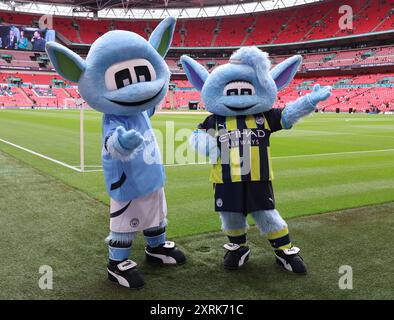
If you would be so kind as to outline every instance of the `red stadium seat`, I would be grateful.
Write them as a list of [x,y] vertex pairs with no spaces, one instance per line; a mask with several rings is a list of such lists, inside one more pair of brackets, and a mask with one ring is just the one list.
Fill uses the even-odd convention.
[[[349,0],[345,4],[353,8],[354,19],[352,30],[342,30],[339,25],[339,19],[343,14],[339,13],[339,7],[345,3],[335,1],[326,1],[308,5],[308,12],[306,16],[304,6],[238,16],[232,16],[217,18],[211,18],[179,19],[174,36],[173,46],[180,47],[238,46],[243,45],[251,45],[273,43],[285,43],[312,40],[373,32],[377,31],[390,30],[394,29],[394,14],[390,13],[394,6],[394,0],[381,1]],[[101,35],[112,29],[130,30],[137,33],[146,38],[157,24],[158,20],[140,20],[136,19],[120,20],[100,19],[98,20],[55,16],[54,21],[54,29],[72,42],[79,43],[91,43]],[[30,26],[39,19],[39,15],[10,12],[0,12],[0,16],[6,23]]]

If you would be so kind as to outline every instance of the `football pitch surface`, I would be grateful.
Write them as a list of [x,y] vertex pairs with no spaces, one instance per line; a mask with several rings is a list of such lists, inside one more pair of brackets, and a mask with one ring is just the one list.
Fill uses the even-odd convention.
[[[288,221],[295,244],[300,247],[311,272],[304,278],[282,272],[274,265],[272,254],[264,238],[252,227],[250,232],[251,260],[243,269],[233,273],[222,271],[221,264],[224,251],[220,246],[227,240],[221,235],[218,217],[213,211],[213,191],[208,180],[210,165],[198,164],[169,164],[166,168],[166,191],[169,213],[168,233],[187,253],[190,261],[182,268],[152,268],[143,261],[143,244],[142,237],[137,241],[133,256],[146,276],[147,287],[137,292],[117,288],[105,280],[106,247],[103,240],[108,232],[108,198],[100,168],[101,156],[101,114],[93,111],[85,111],[85,160],[87,172],[79,172],[79,111],[0,110],[0,199],[3,252],[1,271],[0,298],[166,298],[170,299],[201,298],[254,298],[258,299],[281,298],[393,298],[393,286],[391,257],[394,205],[394,115],[315,114],[305,119],[292,130],[275,133],[271,138],[271,149],[275,176],[274,185],[277,208]],[[200,114],[168,114],[156,114],[152,119],[153,127],[164,132],[170,122],[175,123],[175,129],[193,129],[207,116]],[[338,290],[338,267],[347,264],[354,268],[354,290]],[[49,264],[54,270],[54,289],[46,291],[38,289],[38,267]],[[176,147],[186,143],[187,137],[179,136]],[[163,159],[169,158],[165,149]]]

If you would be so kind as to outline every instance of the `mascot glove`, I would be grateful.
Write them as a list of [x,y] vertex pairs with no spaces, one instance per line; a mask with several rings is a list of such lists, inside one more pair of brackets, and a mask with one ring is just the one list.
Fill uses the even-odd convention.
[[189,144],[194,148],[200,153],[208,157],[212,160],[217,160],[217,159],[219,155],[216,138],[215,138],[211,136],[206,132],[202,130],[194,130],[189,140]]
[[137,131],[132,129],[133,130],[126,131],[122,126],[116,128],[115,132],[110,137],[107,142],[108,151],[111,155],[113,159],[124,161],[128,161],[143,148],[143,144],[144,140],[143,136]]
[[325,100],[329,98],[331,95],[332,86],[326,86],[322,87],[318,84],[316,84],[313,88],[312,92],[306,96],[308,97],[310,103],[315,106],[320,102]]
[[133,129],[127,131],[122,127],[118,127],[116,130],[118,136],[118,140],[121,147],[126,150],[130,152],[130,153],[137,149],[143,142],[144,140],[143,136],[137,131]]

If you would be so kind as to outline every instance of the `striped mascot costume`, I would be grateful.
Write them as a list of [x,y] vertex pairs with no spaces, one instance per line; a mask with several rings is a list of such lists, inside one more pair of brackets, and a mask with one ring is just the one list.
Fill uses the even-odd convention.
[[291,242],[287,225],[275,208],[275,200],[272,184],[273,174],[270,155],[270,135],[282,129],[290,129],[301,118],[315,111],[318,102],[326,100],[331,95],[331,87],[322,87],[315,85],[312,92],[287,105],[284,109],[273,108],[278,92],[286,87],[294,77],[303,57],[297,55],[287,59],[270,70],[270,62],[267,54],[255,47],[243,47],[233,54],[227,64],[217,67],[210,75],[204,67],[188,56],[182,56],[181,61],[187,76],[192,85],[201,92],[201,96],[207,110],[211,113],[191,136],[190,143],[199,152],[208,156],[213,164],[210,179],[214,186],[215,202],[215,211],[219,213],[223,230],[229,241],[225,246],[224,268],[237,269],[249,260],[250,250],[247,244],[247,215],[251,214],[261,232],[266,235],[274,251],[276,260],[285,270],[300,274],[307,273],[306,265],[299,254],[300,249],[294,246]]

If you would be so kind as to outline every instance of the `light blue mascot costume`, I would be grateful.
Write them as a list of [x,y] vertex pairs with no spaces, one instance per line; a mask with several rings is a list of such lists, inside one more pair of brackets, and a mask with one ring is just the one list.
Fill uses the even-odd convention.
[[57,72],[67,80],[78,83],[79,92],[89,106],[103,113],[103,140],[102,158],[106,187],[111,199],[110,208],[110,233],[107,239],[109,247],[108,279],[128,288],[141,288],[144,284],[144,280],[134,261],[128,259],[133,241],[137,231],[143,231],[147,244],[145,252],[147,260],[154,263],[173,264],[183,264],[186,260],[184,254],[170,241],[166,241],[165,227],[167,210],[164,189],[165,175],[160,153],[151,125],[150,118],[154,113],[155,109],[166,95],[170,78],[170,72],[164,58],[170,46],[176,22],[171,16],[162,21],[153,32],[148,41],[133,32],[117,30],[108,32],[94,42],[85,60],[69,49],[55,42],[48,42],[45,48]]
[[218,67],[210,74],[204,67],[188,56],[182,56],[181,61],[187,77],[194,87],[201,92],[201,96],[207,110],[211,113],[192,135],[190,142],[199,152],[209,156],[214,165],[210,175],[215,189],[215,211],[219,212],[223,229],[229,240],[225,247],[224,267],[230,269],[238,269],[249,259],[250,251],[247,245],[247,214],[251,214],[262,233],[266,234],[273,249],[277,263],[286,270],[303,275],[307,270],[304,262],[299,253],[300,249],[292,245],[286,223],[275,208],[275,200],[271,181],[273,177],[270,155],[269,136],[280,129],[290,129],[301,118],[315,111],[318,102],[323,101],[331,95],[331,87],[322,87],[315,85],[312,92],[290,103],[283,109],[273,108],[278,92],[288,86],[303,59],[298,55],[287,59],[270,70],[270,62],[267,54],[255,47],[245,47],[240,49],[231,56],[229,63]]

